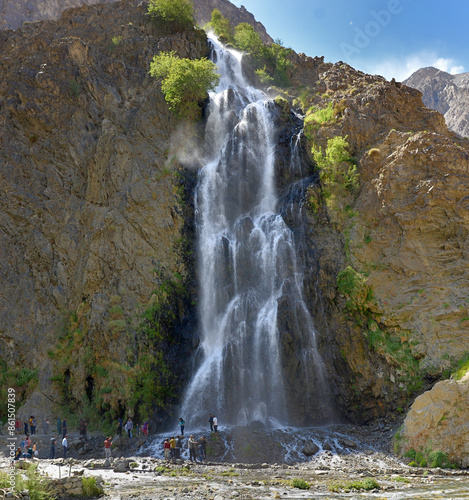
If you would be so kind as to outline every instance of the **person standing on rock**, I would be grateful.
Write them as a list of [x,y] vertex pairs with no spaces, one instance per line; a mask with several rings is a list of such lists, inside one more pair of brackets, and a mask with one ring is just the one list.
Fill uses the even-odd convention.
[[43,429],[44,435],[48,435],[49,433],[49,420],[46,418],[43,423]]
[[197,441],[193,438],[193,435],[191,435],[188,442],[189,451],[190,459],[191,461],[195,461],[196,463],[196,461]]
[[143,436],[148,436],[148,421],[145,421],[142,427],[142,432]]
[[66,459],[67,452],[68,448],[68,435],[64,435],[62,442],[63,450],[63,458]]
[[129,417],[127,422],[126,423],[124,427],[127,432],[129,438],[132,438],[132,435],[133,423],[130,417]]
[[28,422],[26,419],[24,422],[24,433],[26,436],[29,432],[28,431]]
[[207,440],[203,435],[201,438],[200,436],[199,443],[200,455],[201,461],[206,461],[207,459]]
[[62,422],[62,432],[63,438],[65,438],[67,434],[67,420],[65,417]]
[[176,458],[180,459],[181,457],[181,453],[182,443],[181,436],[179,435],[177,436],[176,445],[176,449],[175,447],[176,453]]
[[104,446],[105,456],[106,459],[110,459],[111,458],[112,448],[111,449],[112,443],[112,437],[107,437],[104,442]]
[[15,428],[16,434],[20,434],[21,430],[21,421],[17,418],[16,417],[15,424]]
[[185,422],[181,417],[179,420],[179,423],[181,431],[181,435],[184,436],[184,432]]
[[57,421],[57,433],[59,437],[61,434],[61,428],[62,430],[61,424],[61,420],[58,416]]
[[210,431],[213,432],[213,415],[211,414],[209,414],[209,417],[208,422],[210,426]]
[[35,417],[31,415],[30,419],[29,420],[30,427],[31,431],[31,435],[35,435],[36,431],[36,421]]
[[213,417],[213,428],[216,435],[218,432],[218,421],[216,416],[214,414]]
[[54,459],[55,457],[55,453],[56,439],[55,435],[52,435],[50,442],[50,450],[49,457],[50,459]]
[[167,460],[169,460],[170,456],[170,444],[168,439],[165,439],[164,444],[164,458]]
[[175,460],[176,458],[176,440],[174,436],[172,436],[169,442],[170,442],[170,455],[172,460]]
[[122,436],[122,434],[123,422],[121,418],[119,418],[118,421],[116,428],[116,431],[118,436]]

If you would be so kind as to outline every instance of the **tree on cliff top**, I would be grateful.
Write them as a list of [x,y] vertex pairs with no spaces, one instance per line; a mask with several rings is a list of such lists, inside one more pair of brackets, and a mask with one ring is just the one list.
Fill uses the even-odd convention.
[[195,23],[193,4],[191,0],[149,0],[148,13],[153,20],[167,22],[171,24],[174,31],[181,31],[193,29]]
[[162,80],[161,88],[163,92],[171,110],[181,117],[191,120],[198,119],[201,113],[200,104],[206,99],[209,90],[214,90],[219,81],[220,76],[216,72],[216,65],[205,58],[194,60],[184,58],[180,58],[173,52],[162,52],[153,58],[150,68],[151,75]]

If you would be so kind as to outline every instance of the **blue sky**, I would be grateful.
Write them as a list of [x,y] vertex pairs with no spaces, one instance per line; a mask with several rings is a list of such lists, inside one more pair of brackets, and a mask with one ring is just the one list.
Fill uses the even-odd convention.
[[360,70],[402,81],[421,67],[434,66],[450,73],[469,72],[469,0],[318,0],[230,0],[237,6],[244,5],[266,28],[268,33],[275,39],[280,38],[284,45],[309,56],[324,56],[327,62],[343,61]]

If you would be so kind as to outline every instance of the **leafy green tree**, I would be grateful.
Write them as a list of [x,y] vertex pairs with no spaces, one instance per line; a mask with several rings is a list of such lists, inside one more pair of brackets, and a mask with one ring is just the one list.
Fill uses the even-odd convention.
[[318,166],[321,170],[320,175],[322,182],[326,185],[331,185],[338,184],[346,188],[347,190],[352,191],[358,187],[358,173],[355,166],[351,161],[351,157],[347,150],[349,146],[347,141],[347,137],[335,136],[328,140],[325,156],[323,156],[321,149],[319,147],[312,150],[313,156]]
[[193,29],[195,24],[193,4],[191,0],[149,0],[148,13],[153,20],[166,22],[171,24],[171,27],[176,31],[181,31]]
[[289,57],[291,50],[284,47],[283,42],[279,39],[276,40],[269,46],[265,48],[264,52],[268,65],[272,67],[272,76],[275,84],[284,87],[290,85],[289,75],[293,69],[293,64]]
[[216,65],[205,58],[194,60],[179,57],[173,52],[162,52],[153,58],[150,68],[150,74],[154,77],[162,80],[161,88],[163,92],[171,110],[181,117],[193,120],[200,118],[201,111],[200,105],[205,99],[210,90],[214,90],[218,83],[220,76],[216,72]]
[[264,44],[261,39],[259,35],[250,24],[246,23],[239,23],[235,28],[234,40],[237,47],[242,50],[249,53],[256,58],[260,58],[263,54],[264,48]]
[[216,35],[220,37],[224,41],[233,42],[233,30],[230,23],[229,19],[223,15],[217,8],[212,11],[211,19],[210,23],[212,28]]

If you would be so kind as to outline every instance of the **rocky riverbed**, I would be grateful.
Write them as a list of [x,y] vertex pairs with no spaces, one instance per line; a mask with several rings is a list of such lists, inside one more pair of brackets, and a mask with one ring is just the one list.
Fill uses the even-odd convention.
[[[360,498],[396,499],[469,499],[469,475],[467,470],[422,469],[409,467],[388,454],[378,452],[367,454],[361,453],[339,456],[325,450],[307,462],[290,465],[286,464],[194,463],[185,460],[169,461],[147,457],[115,458],[109,466],[102,460],[39,460],[39,470],[53,478],[81,475],[103,478],[104,499],[121,500],[176,500],[195,499],[214,500],[237,499],[241,500],[281,498],[290,499],[317,498],[331,499]],[[351,481],[363,485],[367,479],[375,479],[377,486],[370,491],[349,490]],[[303,485],[307,483],[308,489],[300,489],[294,484]],[[7,463],[3,458],[0,466],[6,467]]]
[[[93,458],[80,459],[78,452],[82,447],[76,445],[72,451],[74,458],[53,460],[45,459],[37,460],[39,471],[55,479],[73,476],[94,476],[103,487],[105,499],[120,500],[182,500],[269,499],[274,498],[297,499],[350,499],[367,498],[397,500],[410,499],[469,499],[469,471],[409,467],[390,451],[390,431],[384,426],[375,428],[342,426],[331,428],[311,429],[223,429],[218,436],[209,435],[212,454],[221,454],[226,458],[210,458],[205,462],[192,462],[186,459],[187,449],[183,453],[183,459],[172,461],[162,459],[160,442],[164,435],[152,437],[137,450],[136,445],[141,441],[133,440],[113,452],[115,456],[109,461],[103,460],[98,436],[91,436],[96,444],[87,454],[96,454]],[[252,443],[260,443],[272,454],[274,441],[281,444],[284,459],[277,461],[255,461],[261,456],[251,447],[252,459],[244,461],[228,460],[244,448],[233,440],[233,436],[238,439],[248,431]],[[9,465],[5,457],[0,463],[2,469]],[[358,488],[369,484],[370,490],[358,490]],[[292,437],[289,444],[285,436]]]

